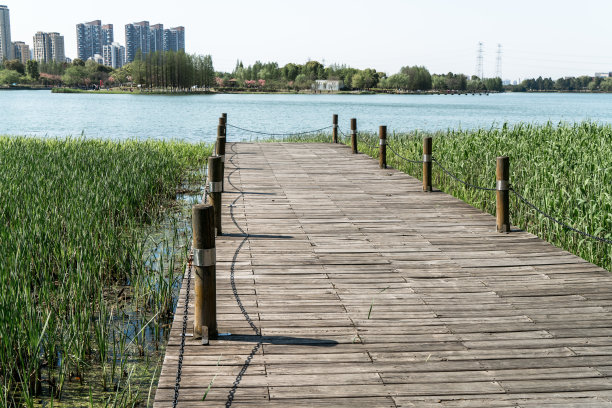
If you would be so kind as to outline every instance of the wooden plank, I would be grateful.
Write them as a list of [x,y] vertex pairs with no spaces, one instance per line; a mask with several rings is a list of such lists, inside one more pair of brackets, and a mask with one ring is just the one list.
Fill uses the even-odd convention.
[[[441,192],[423,193],[421,182],[393,169],[382,169],[364,154],[351,155],[344,146],[326,144],[228,143],[226,154],[226,190],[222,218],[226,235],[217,238],[217,318],[220,331],[233,333],[204,346],[187,336],[183,363],[179,406],[328,407],[533,407],[612,406],[612,275],[525,232],[495,233],[495,218]],[[184,279],[155,398],[155,407],[169,407],[174,395],[186,287]],[[189,328],[193,320],[193,296],[189,305]],[[203,396],[212,378],[214,382],[204,402]]]

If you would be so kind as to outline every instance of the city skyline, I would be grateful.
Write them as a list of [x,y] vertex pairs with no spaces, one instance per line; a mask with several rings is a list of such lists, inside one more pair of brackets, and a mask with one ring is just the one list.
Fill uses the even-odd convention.
[[[435,0],[424,3],[408,0],[381,0],[374,8],[363,0],[328,2],[314,0],[298,13],[287,12],[285,3],[273,0],[253,8],[249,2],[232,0],[222,4],[203,5],[197,2],[187,2],[176,8],[157,0],[127,3],[110,0],[99,10],[83,10],[75,0],[59,0],[52,4],[36,3],[32,0],[5,1],[11,11],[12,41],[27,41],[38,30],[57,31],[65,34],[67,57],[76,57],[75,24],[90,18],[112,23],[118,30],[133,21],[163,22],[171,27],[181,25],[188,28],[187,53],[212,54],[217,70],[231,71],[238,59],[248,65],[257,61],[277,61],[281,66],[289,62],[304,63],[310,58],[328,64],[339,63],[363,69],[369,67],[391,74],[408,65],[425,65],[432,73],[458,72],[473,76],[477,71],[478,42],[484,42],[483,65],[484,76],[496,74],[496,44],[503,44],[502,78],[514,79],[541,76],[549,77],[577,76],[612,71],[612,34],[606,19],[612,9],[612,3],[601,0],[588,0],[578,15],[569,0],[532,2],[521,0],[505,4],[488,2],[484,0],[467,0],[460,3],[449,0]],[[118,43],[126,44],[119,38],[114,38]]]

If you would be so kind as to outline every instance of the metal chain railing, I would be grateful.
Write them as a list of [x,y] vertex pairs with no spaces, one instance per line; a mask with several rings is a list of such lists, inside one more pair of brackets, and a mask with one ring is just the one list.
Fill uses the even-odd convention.
[[[369,143],[368,138],[365,137],[366,133],[362,133],[361,142],[362,143],[367,147],[371,149],[375,149],[377,150],[379,149],[379,145],[376,144],[372,145]],[[359,132],[357,133],[358,137],[358,142],[359,140]]]
[[484,191],[496,191],[496,188],[490,188],[478,186],[467,182],[463,180],[462,180],[442,166],[434,157],[432,157],[432,161],[445,173],[452,178],[468,187]]
[[190,296],[190,283],[192,271],[192,255],[190,255],[188,263],[188,271],[185,304],[183,319],[182,331],[180,347],[179,352],[177,373],[175,382],[173,404],[172,403],[173,408],[177,408],[181,380],[183,359],[184,353],[185,341],[188,318],[188,311]]
[[344,133],[341,129],[339,125],[338,128],[337,128],[340,135],[339,140],[341,143],[345,144],[349,141],[350,135]]
[[411,160],[406,158],[402,156],[393,149],[389,143],[387,145],[387,149],[389,149],[394,155],[403,160],[409,163],[423,164],[422,163],[424,162],[421,160]]
[[511,186],[508,188],[525,204],[546,218],[554,222],[563,227],[581,235],[598,241],[604,243],[608,244],[612,244],[612,240],[610,240],[593,235],[577,229],[555,218],[549,214],[540,209],[533,204],[524,197]]
[[269,136],[297,136],[310,134],[320,132],[329,129],[333,127],[333,125],[328,126],[318,129],[311,130],[291,133],[271,133],[242,128],[228,123],[226,126],[229,127],[246,132],[247,132]]

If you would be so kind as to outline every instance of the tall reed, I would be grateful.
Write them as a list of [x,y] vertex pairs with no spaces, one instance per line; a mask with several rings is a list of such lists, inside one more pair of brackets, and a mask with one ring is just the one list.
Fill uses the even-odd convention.
[[[62,398],[66,382],[88,383],[101,373],[90,374],[93,365],[101,366],[104,387],[115,392],[114,401],[117,406],[129,405],[139,398],[127,385],[137,369],[128,363],[145,340],[143,328],[159,327],[162,318],[172,313],[173,304],[171,287],[176,287],[175,269],[180,269],[170,247],[178,243],[182,226],[169,227],[174,232],[157,237],[157,246],[152,242],[151,225],[167,218],[177,191],[191,170],[202,167],[211,151],[211,146],[169,141],[109,141],[82,139],[43,139],[20,137],[0,137],[0,312],[0,406],[33,406],[40,398],[57,401]],[[161,261],[151,256],[161,252],[171,254]],[[125,321],[133,324],[133,330],[126,329]]]

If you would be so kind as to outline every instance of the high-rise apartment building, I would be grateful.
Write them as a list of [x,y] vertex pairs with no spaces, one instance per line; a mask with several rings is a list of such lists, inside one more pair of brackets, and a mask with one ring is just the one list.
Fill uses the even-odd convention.
[[163,24],[156,24],[151,26],[150,27],[150,52],[163,51],[164,49],[164,29]]
[[120,68],[125,64],[125,48],[118,43],[114,42],[111,44],[103,46],[103,61],[104,65],[111,67],[115,69]]
[[164,50],[169,51],[174,51],[185,50],[185,30],[183,26],[177,27],[168,29],[170,30],[165,30],[164,35]]
[[53,61],[60,62],[66,62],[64,43],[64,37],[57,32],[53,32],[48,34],[51,42],[52,57]]
[[113,25],[111,24],[105,24],[107,25],[102,25],[101,31],[102,35],[102,42],[101,40],[102,46],[113,44],[114,40],[114,32]]
[[25,65],[30,58],[30,50],[28,45],[21,41],[17,41],[13,43],[14,51],[14,58],[20,61]]
[[14,58],[14,49],[13,45],[11,41],[10,26],[10,20],[9,11],[8,7],[4,5],[0,5],[0,63],[6,59],[9,60]]
[[150,28],[148,20],[136,23],[125,25],[126,49],[126,62],[128,63],[134,61],[139,49],[143,56],[150,52]]
[[51,33],[37,32],[34,37],[34,58],[36,61],[45,63],[53,61],[60,62],[65,62],[64,37],[58,33],[54,32]]
[[95,20],[93,21],[76,25],[77,43],[77,56],[84,61],[92,57],[96,54],[102,54],[102,26],[100,20]]
[[185,30],[183,26],[173,28],[164,30],[163,24],[156,24],[150,26],[148,21],[143,21],[138,23],[128,24],[125,27],[126,47],[126,63],[133,62],[139,50],[144,56],[150,52],[163,51],[171,51],[185,50]]
[[47,62],[52,60],[51,42],[49,38],[47,33],[42,32],[38,31],[34,36],[33,40],[34,60],[41,62]]

